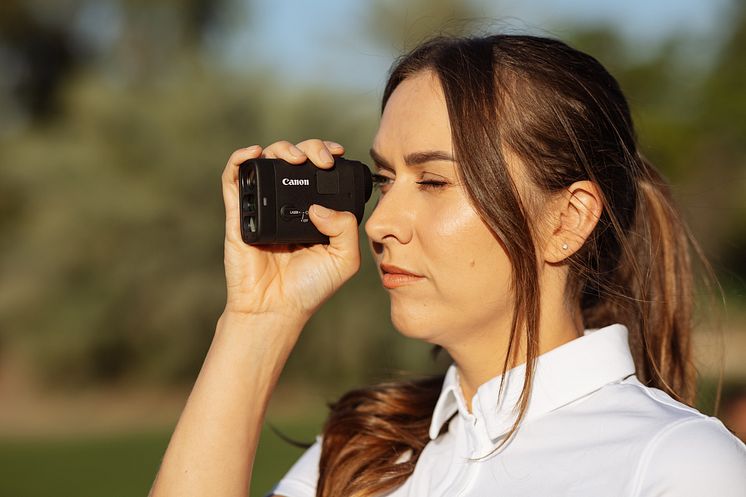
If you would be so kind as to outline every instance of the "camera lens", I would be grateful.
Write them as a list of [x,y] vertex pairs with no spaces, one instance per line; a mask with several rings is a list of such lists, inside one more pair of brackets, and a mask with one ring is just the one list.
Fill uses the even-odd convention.
[[247,160],[239,169],[239,183],[240,189],[245,190],[252,190],[252,191],[256,189],[256,171]]
[[251,194],[243,195],[242,204],[242,210],[246,213],[253,214],[255,211],[255,195]]

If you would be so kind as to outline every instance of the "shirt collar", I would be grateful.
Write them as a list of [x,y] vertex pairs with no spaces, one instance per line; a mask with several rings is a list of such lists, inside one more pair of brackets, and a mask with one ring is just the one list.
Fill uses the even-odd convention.
[[[537,357],[533,386],[523,423],[543,415],[595,391],[609,383],[619,381],[635,373],[635,366],[628,344],[628,329],[624,325],[616,323],[599,329],[586,329],[583,336],[576,338]],[[430,438],[435,439],[446,421],[456,412],[468,420],[478,419],[483,421],[488,437],[494,442],[509,431],[517,417],[517,403],[523,386],[526,364],[524,363],[499,376],[492,378],[479,387],[472,400],[472,413],[468,413],[461,389],[456,365],[452,364],[447,371],[439,398],[434,409],[429,432]],[[503,375],[506,379],[501,400],[497,397]]]

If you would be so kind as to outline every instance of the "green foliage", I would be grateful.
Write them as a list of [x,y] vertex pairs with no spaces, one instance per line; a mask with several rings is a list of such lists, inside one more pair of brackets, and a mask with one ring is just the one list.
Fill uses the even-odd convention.
[[[284,139],[328,138],[346,145],[348,157],[365,160],[377,123],[379,99],[370,92],[284,85],[268,71],[238,75],[210,65],[200,51],[194,25],[185,29],[193,42],[163,48],[155,62],[127,44],[113,60],[79,65],[59,87],[59,116],[0,134],[0,354],[24,354],[44,384],[55,387],[117,382],[190,383],[198,371],[225,301],[222,255],[224,217],[219,177],[230,153],[237,148]],[[741,193],[746,190],[744,66],[739,59],[746,48],[746,12],[740,10],[734,30],[710,66],[694,65],[681,55],[678,39],[643,57],[631,57],[630,49],[606,29],[578,32],[569,41],[599,58],[618,78],[630,99],[644,150],[671,179],[697,235],[724,275],[735,274],[730,288],[743,295],[746,214]],[[312,318],[289,362],[285,376],[320,383],[335,391],[403,369],[426,371],[442,367],[429,362],[428,346],[399,336],[390,324],[388,298],[380,284],[361,228],[362,270]],[[373,7],[369,33],[376,38],[408,48],[451,16],[470,18],[477,12],[467,4],[437,3],[404,8],[387,2]],[[141,9],[139,2],[127,2],[127,9]],[[120,63],[132,71],[111,70]],[[160,32],[150,24],[150,37]]]
[[387,47],[402,52],[410,50],[418,43],[435,34],[455,35],[468,33],[485,20],[478,18],[479,10],[471,1],[455,2],[451,0],[412,0],[405,2],[391,0],[372,2],[367,20],[367,28],[373,39]]
[[[220,175],[231,151],[256,143],[265,145],[282,137],[296,141],[313,136],[333,139],[347,146],[347,156],[364,160],[375,129],[377,101],[320,89],[279,88],[272,80],[235,76],[204,69],[186,57],[169,78],[136,88],[114,84],[95,72],[83,73],[68,85],[62,99],[67,110],[66,119],[30,130],[3,142],[6,166],[0,171],[8,212],[2,216],[4,248],[1,256],[4,284],[0,304],[4,322],[1,341],[28,354],[43,382],[53,386],[74,386],[92,382],[142,381],[171,383],[192,381],[204,356],[225,299],[222,259],[224,220]],[[313,318],[291,363],[299,376],[336,384],[340,377],[352,381],[404,363],[396,351],[413,349],[406,339],[395,336],[388,319],[387,297],[379,282],[361,230],[361,242],[365,258],[363,270]]]

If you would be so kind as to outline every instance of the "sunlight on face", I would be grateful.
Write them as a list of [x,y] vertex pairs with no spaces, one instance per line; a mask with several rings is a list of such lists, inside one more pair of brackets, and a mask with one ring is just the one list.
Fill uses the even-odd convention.
[[418,280],[389,290],[392,322],[402,334],[445,346],[510,324],[512,303],[509,291],[511,267],[506,253],[472,206],[457,174],[457,164],[446,158],[454,156],[447,110],[443,93],[438,80],[431,72],[422,72],[403,81],[392,94],[383,113],[372,151],[378,174],[387,177],[379,200],[365,227],[375,262],[392,264],[424,277]]

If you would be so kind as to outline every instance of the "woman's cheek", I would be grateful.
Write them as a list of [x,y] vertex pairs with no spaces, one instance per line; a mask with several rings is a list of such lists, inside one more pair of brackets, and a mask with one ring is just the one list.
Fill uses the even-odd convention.
[[485,251],[490,252],[495,242],[489,230],[484,224],[479,216],[468,206],[461,206],[445,210],[439,210],[434,214],[437,216],[435,232],[437,239],[432,242],[444,251],[449,253],[452,260],[450,265],[455,266],[462,270],[471,270],[478,269],[480,264],[478,259],[486,255]]
[[468,244],[470,239],[474,237],[475,230],[482,221],[474,210],[469,205],[456,204],[458,205],[446,205],[432,210],[432,217],[433,224],[436,228],[434,231],[440,238],[460,244],[464,242]]

